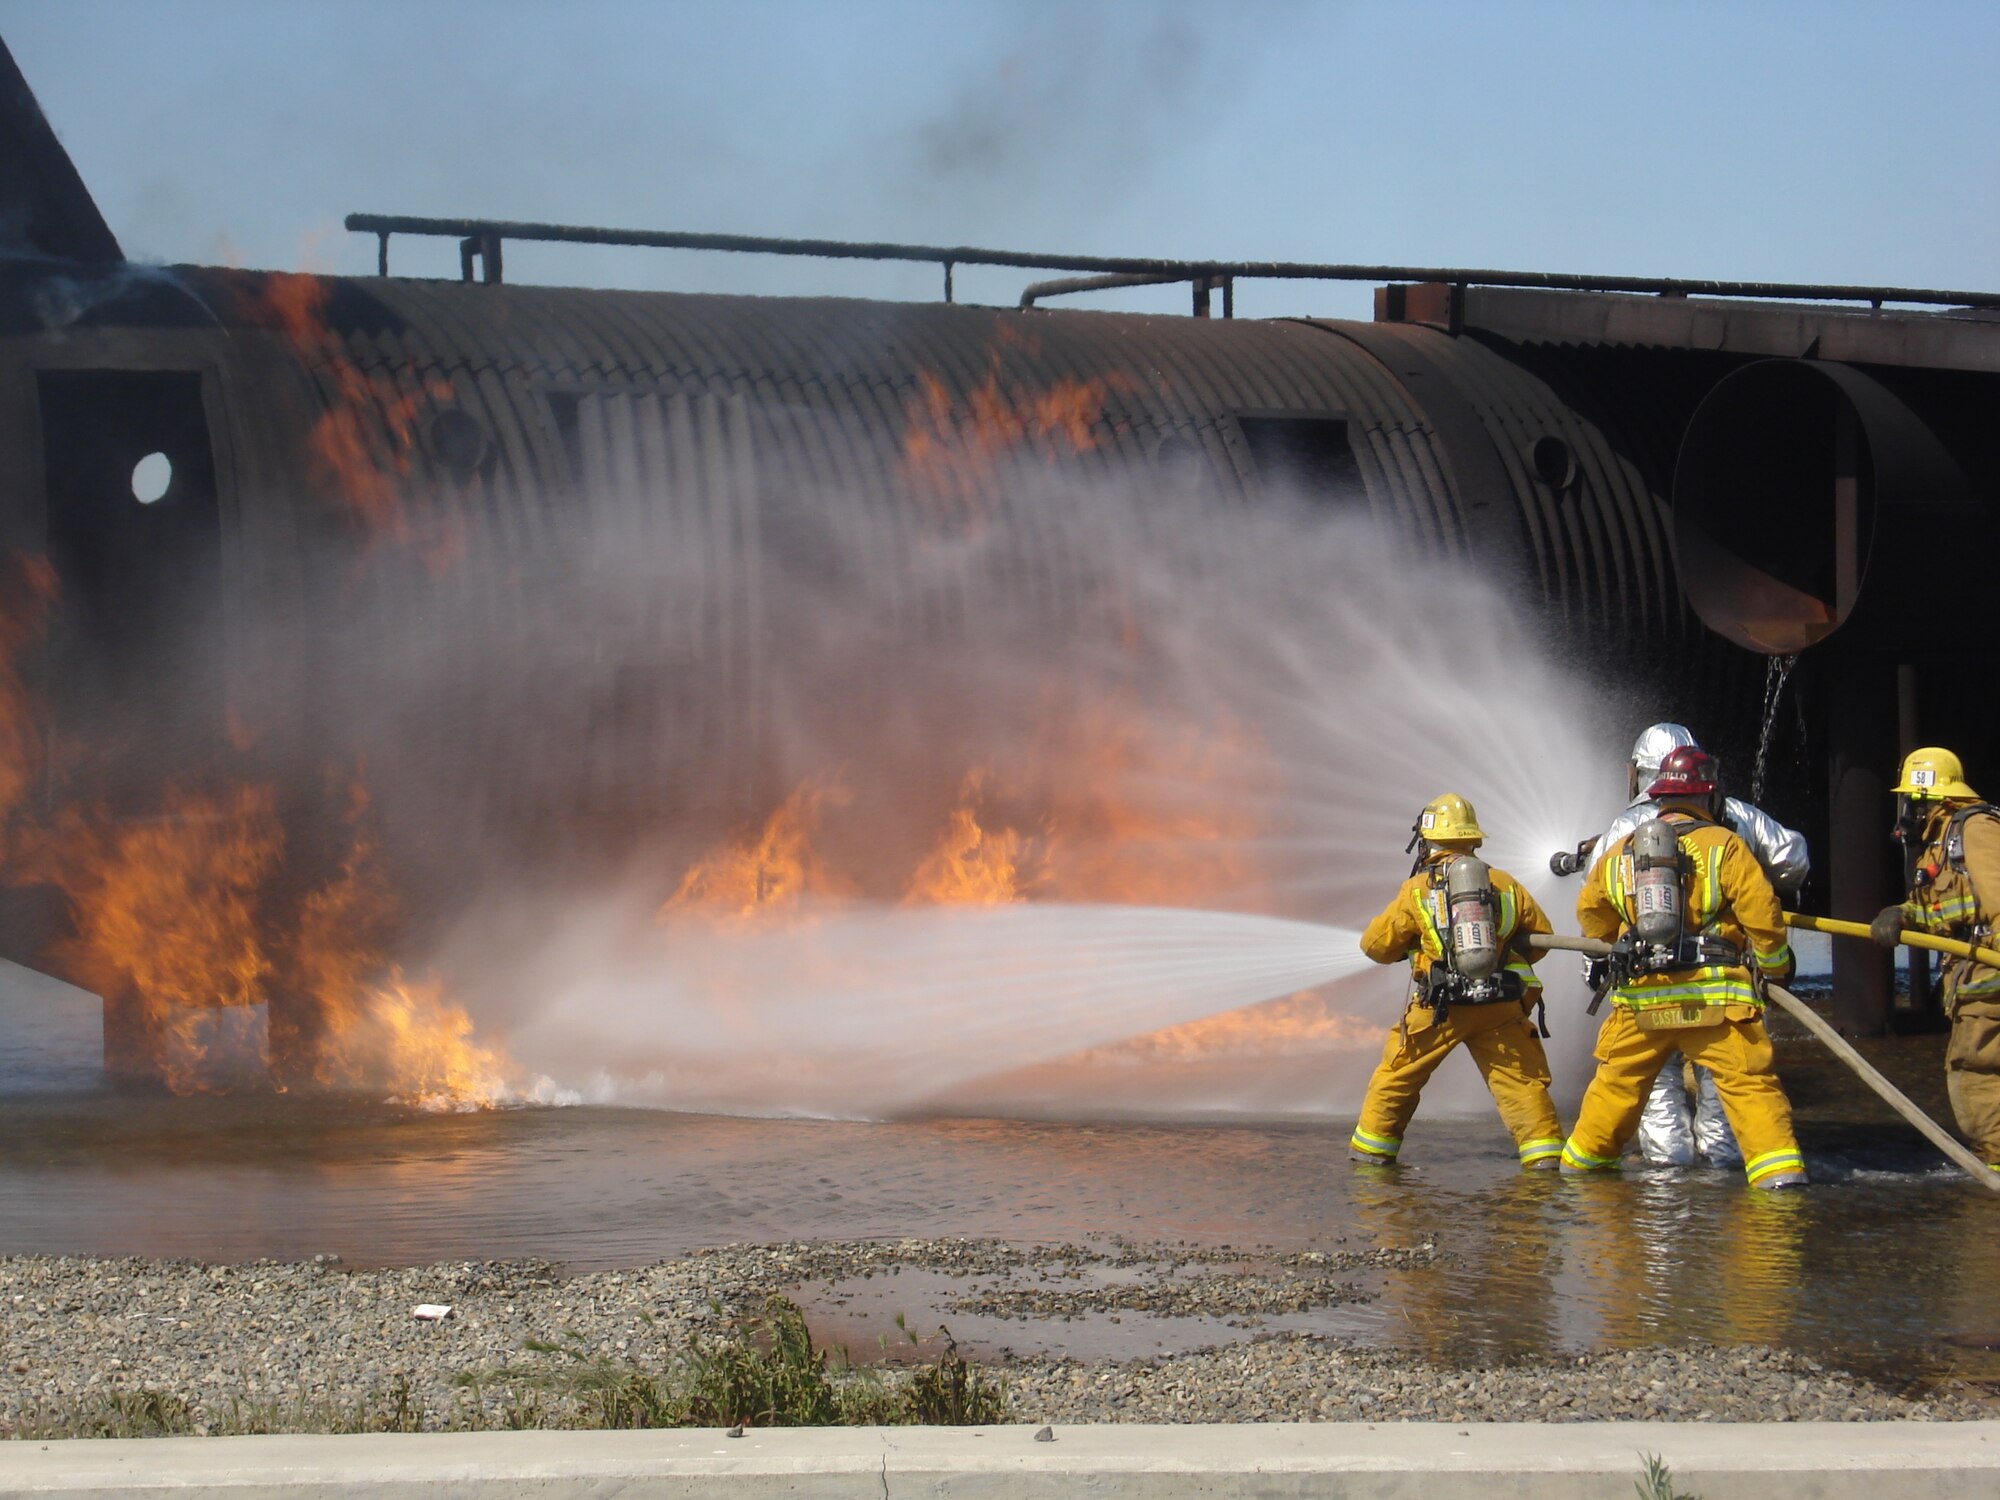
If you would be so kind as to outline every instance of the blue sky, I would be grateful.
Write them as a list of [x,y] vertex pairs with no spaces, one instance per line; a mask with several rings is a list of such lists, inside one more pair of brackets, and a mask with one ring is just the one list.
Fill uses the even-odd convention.
[[[1227,6],[1100,0],[1030,3],[568,0],[568,4],[423,0],[0,0],[0,30],[129,253],[139,258],[362,272],[373,269],[373,241],[338,229],[349,210],[471,215],[647,227],[973,244],[1079,253],[1396,262],[1651,275],[2000,287],[2000,4],[1335,4],[1246,0]],[[933,269],[510,245],[509,279],[581,284],[935,298]],[[1240,294],[1243,313],[1367,315],[1367,289],[1266,284]],[[398,241],[399,272],[455,275],[452,246]],[[962,298],[1012,303],[1023,273],[964,271]],[[1144,292],[1096,305],[1184,307],[1185,293]]]

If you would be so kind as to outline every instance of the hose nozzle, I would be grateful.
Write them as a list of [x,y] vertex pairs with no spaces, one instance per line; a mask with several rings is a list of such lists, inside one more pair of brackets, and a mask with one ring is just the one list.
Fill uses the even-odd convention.
[[1550,856],[1549,867],[1552,873],[1560,877],[1564,877],[1581,873],[1585,870],[1598,841],[1595,837],[1581,841],[1573,850],[1560,850]]

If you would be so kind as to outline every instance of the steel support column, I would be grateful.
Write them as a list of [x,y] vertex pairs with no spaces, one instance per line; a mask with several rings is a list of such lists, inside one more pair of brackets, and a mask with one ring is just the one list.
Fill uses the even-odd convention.
[[[1892,816],[1890,796],[1897,724],[1895,678],[1887,662],[1859,657],[1842,662],[1828,675],[1829,793],[1829,906],[1834,915],[1863,922],[1899,895],[1896,865],[1888,832]],[[1893,1000],[1894,956],[1865,939],[1837,937],[1832,941],[1835,1021],[1849,1035],[1877,1035],[1886,1031]]]
[[[1903,951],[1908,980],[1907,1022],[1915,1029],[1922,1030],[1941,1022],[1938,997],[1929,955],[1920,949],[1908,948]],[[1896,667],[1899,757],[1906,757],[1923,743],[1919,726],[1918,686],[1916,668],[1907,662]],[[1906,891],[1920,851],[1912,847],[1904,852],[1902,875]]]

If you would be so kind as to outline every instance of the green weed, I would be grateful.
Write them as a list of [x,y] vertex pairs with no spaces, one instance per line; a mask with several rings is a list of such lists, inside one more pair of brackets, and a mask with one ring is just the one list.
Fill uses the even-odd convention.
[[974,1426],[996,1424],[1005,1413],[1005,1395],[999,1381],[980,1375],[968,1365],[948,1331],[941,1326],[937,1335],[944,1344],[935,1362],[914,1370],[903,1393],[907,1421],[914,1424]]
[[23,1419],[13,1434],[24,1439],[158,1437],[193,1433],[198,1427],[192,1407],[180,1397],[149,1389],[131,1391],[102,1391],[83,1396],[59,1410],[35,1414]]
[[1701,1500],[1698,1496],[1676,1490],[1670,1469],[1657,1454],[1642,1454],[1642,1474],[1635,1487],[1641,1500]]
[[233,1398],[199,1412],[184,1399],[154,1390],[100,1392],[68,1401],[0,1429],[0,1437],[34,1438],[167,1436],[181,1434],[372,1433],[444,1430],[611,1429],[672,1427],[898,1425],[908,1424],[979,1425],[1003,1420],[1006,1399],[1000,1382],[971,1368],[943,1328],[938,1355],[899,1380],[851,1367],[844,1350],[816,1346],[799,1306],[774,1295],[757,1315],[738,1318],[717,1335],[698,1338],[662,1372],[596,1354],[572,1331],[553,1341],[528,1339],[523,1348],[539,1360],[454,1377],[455,1400],[442,1409],[428,1409],[405,1376],[361,1399]]

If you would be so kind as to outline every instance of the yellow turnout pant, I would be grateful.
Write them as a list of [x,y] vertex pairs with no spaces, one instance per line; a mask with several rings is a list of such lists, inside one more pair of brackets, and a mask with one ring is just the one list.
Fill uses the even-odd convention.
[[1400,1025],[1389,1033],[1380,1062],[1371,1077],[1350,1147],[1357,1154],[1385,1161],[1394,1161],[1427,1081],[1450,1052],[1462,1043],[1472,1055],[1525,1164],[1554,1159],[1562,1150],[1562,1128],[1549,1094],[1550,1072],[1542,1044],[1521,1001],[1500,1001],[1487,1004],[1452,1007],[1440,1023],[1427,1005],[1411,1005]]
[[2000,1016],[1986,1013],[1989,1002],[1976,1011],[1961,1011],[1953,1020],[1946,1056],[1948,1094],[1959,1128],[1982,1160],[2000,1171]]
[[1580,1105],[1577,1121],[1562,1154],[1565,1166],[1578,1169],[1615,1169],[1625,1146],[1636,1131],[1645,1100],[1666,1059],[1677,1050],[1712,1073],[1723,1107],[1741,1148],[1748,1179],[1754,1184],[1775,1173],[1803,1171],[1803,1161],[1792,1129],[1790,1105],[1774,1073],[1772,1047],[1761,1019],[1726,1020],[1712,1025],[1650,1032],[1639,1029],[1629,1008],[1617,1006],[1603,1023],[1594,1052],[1598,1067]]

